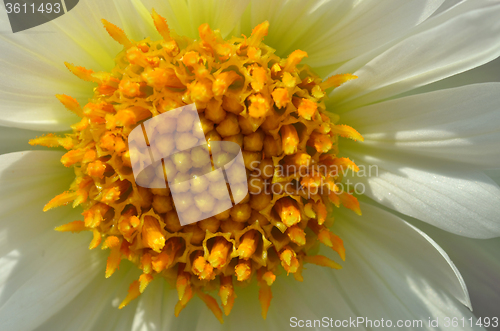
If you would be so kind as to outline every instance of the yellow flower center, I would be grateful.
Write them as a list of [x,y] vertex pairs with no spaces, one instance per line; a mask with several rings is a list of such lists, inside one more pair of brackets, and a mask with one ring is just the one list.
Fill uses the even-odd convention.
[[[363,139],[353,128],[337,124],[339,116],[325,110],[325,91],[357,77],[349,74],[332,76],[324,82],[307,67],[298,65],[307,54],[300,50],[293,51],[285,60],[276,56],[273,49],[263,43],[269,25],[266,21],[256,27],[249,38],[232,38],[226,41],[206,24],[199,26],[199,41],[172,35],[164,18],[153,12],[153,21],[163,40],[153,41],[148,38],[137,42],[129,39],[121,29],[103,19],[108,34],[125,47],[115,59],[116,65],[110,72],[96,72],[66,63],[69,70],[83,80],[96,83],[93,98],[82,108],[74,98],[66,95],[56,95],[65,107],[81,117],[81,121],[71,126],[74,132],[63,137],[50,134],[31,140],[30,144],[54,147],[61,146],[69,151],[60,159],[64,166],[74,168],[76,177],[69,190],[52,199],[43,211],[69,203],[83,208],[83,219],[60,226],[55,230],[76,232],[90,231],[94,234],[89,249],[100,248],[110,250],[105,273],[108,278],[119,268],[121,260],[130,260],[142,270],[140,278],[132,283],[120,309],[139,296],[154,278],[162,278],[176,286],[179,298],[175,311],[176,317],[196,293],[222,323],[222,311],[210,291],[218,287],[221,305],[226,315],[230,313],[236,296],[233,286],[249,282],[256,277],[264,319],[271,300],[271,286],[279,273],[291,274],[302,282],[301,269],[308,263],[339,269],[340,265],[324,256],[311,254],[320,243],[330,247],[345,260],[345,250],[341,239],[329,230],[334,220],[326,212],[341,204],[360,214],[359,205],[355,197],[338,189],[343,169],[358,170],[353,161],[338,157],[337,138]],[[185,167],[211,166],[195,150],[178,155],[170,161],[162,161],[164,169],[149,173],[151,183],[165,183],[165,168],[169,167],[178,183],[194,177],[191,189],[199,193],[193,201],[174,201],[168,184],[160,188],[141,187],[135,181],[128,134],[147,120],[188,104],[195,104],[206,142],[229,141],[241,146],[248,185],[239,203],[199,222],[181,226],[177,212],[180,208],[215,211],[221,186],[209,184],[204,177],[186,175]],[[179,116],[174,126],[167,123],[155,129],[163,143],[155,146],[165,155],[174,134],[193,124],[193,118]]]

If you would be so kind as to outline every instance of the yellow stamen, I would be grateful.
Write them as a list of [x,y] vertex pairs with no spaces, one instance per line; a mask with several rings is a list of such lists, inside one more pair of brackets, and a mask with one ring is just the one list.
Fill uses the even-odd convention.
[[[290,101],[288,90],[284,88],[277,88],[272,92],[272,96],[275,103],[278,108],[282,108],[286,106]],[[299,113],[300,115],[300,110]]]
[[143,293],[148,285],[152,282],[153,278],[153,276],[149,274],[142,274],[139,279],[139,292],[142,293]]
[[209,309],[213,312],[215,316],[219,321],[222,325],[223,321],[222,312],[215,299],[211,296],[200,291],[197,291],[196,294],[202,299]]
[[91,70],[85,68],[81,66],[76,66],[67,62],[65,62],[65,66],[75,75],[79,78],[85,81],[92,82],[98,82],[98,80],[91,75],[95,72]]
[[261,313],[264,320],[267,318],[267,314],[272,298],[272,293],[271,289],[267,284],[263,283],[262,283],[259,289],[259,300],[261,304]]
[[149,247],[154,251],[159,252],[162,250],[165,245],[165,238],[161,230],[160,231],[160,226],[158,222],[155,218],[147,215],[144,219],[144,223],[142,229],[142,235],[144,246]]
[[334,125],[331,129],[332,132],[341,136],[342,137],[349,138],[355,141],[359,140],[360,141],[364,141],[364,139],[356,130],[349,126],[345,125]]
[[280,217],[282,222],[288,227],[290,227],[300,222],[301,220],[301,216],[300,211],[296,205],[296,203],[293,199],[289,198],[282,198],[276,202],[275,207]]
[[296,102],[294,98],[294,105],[297,107],[298,113],[300,116],[308,120],[311,120],[315,114],[317,110],[317,103],[311,100],[304,98],[301,99],[297,99],[297,101]]
[[270,22],[266,21],[256,26],[252,31],[251,37],[249,38],[248,39],[248,45],[254,47],[258,47],[264,38],[268,34],[269,24],[269,23]]
[[56,94],[57,99],[69,110],[76,114],[77,116],[82,117],[83,117],[83,113],[81,108],[77,100],[67,95],[62,94]]
[[242,259],[247,259],[251,257],[254,253],[257,247],[258,242],[259,238],[259,232],[257,231],[250,231],[248,232],[247,232],[243,235],[237,252]]
[[352,195],[346,192],[343,192],[339,194],[338,195],[343,206],[354,211],[354,212],[360,216],[361,216],[362,213],[360,208],[359,201]]
[[303,51],[299,50],[294,50],[289,56],[286,61],[286,62],[285,66],[283,70],[289,72],[295,70],[296,66],[301,62],[304,57],[308,57],[307,53]]
[[250,102],[250,106],[248,110],[251,117],[256,118],[263,117],[267,115],[267,114],[271,109],[271,107],[268,99],[261,94],[256,94],[249,97]]
[[154,21],[154,24],[157,30],[163,38],[167,41],[171,40],[169,28],[165,18],[157,14],[155,10],[153,8],[152,12],[152,16]]
[[84,222],[80,221],[74,221],[69,223],[55,228],[56,231],[63,232],[70,232],[77,233],[86,230],[86,228]]
[[130,286],[126,297],[119,306],[119,309],[121,309],[128,305],[131,301],[135,299],[141,294],[140,289],[140,282],[138,281],[134,281]]
[[332,87],[338,87],[345,83],[346,82],[358,78],[357,76],[350,74],[339,74],[330,77],[325,81],[320,84],[320,87],[324,90],[326,90]]
[[235,273],[237,277],[237,280],[241,282],[249,279],[252,271],[251,264],[250,260],[239,260],[239,262],[236,266],[235,269]]
[[297,131],[293,125],[283,125],[281,128],[282,145],[283,151],[286,155],[290,155],[296,153],[298,148],[299,140]]
[[321,255],[317,255],[313,256],[305,256],[304,258],[304,262],[306,263],[310,263],[331,268],[334,269],[342,269],[341,265],[326,257]]
[[127,48],[131,46],[132,44],[126,35],[124,31],[115,25],[111,23],[104,19],[101,20],[104,26],[108,33],[113,39]]
[[233,71],[226,71],[228,72],[223,72],[217,76],[216,80],[213,84],[213,92],[215,96],[219,96],[224,95],[227,91],[228,87],[236,81],[241,79],[240,75]]
[[342,260],[345,260],[345,250],[342,239],[334,234],[324,226],[311,221],[308,225],[316,234],[320,242],[327,246],[331,248],[338,253]]
[[118,237],[114,236],[109,236],[105,241],[103,245],[102,244],[102,249],[110,248],[111,252],[107,260],[106,272],[105,276],[108,278],[118,269],[121,260],[120,245],[120,241]]
[[287,246],[281,251],[279,256],[281,261],[281,264],[283,267],[287,272],[287,274],[292,273],[296,273],[299,268],[300,264],[296,256],[296,254],[294,250]]
[[232,276],[221,276],[220,279],[220,285],[219,296],[220,296],[225,315],[228,316],[231,311],[233,307],[236,296],[233,285],[232,280]]
[[99,231],[95,229],[93,229],[93,238],[90,244],[89,245],[89,249],[94,249],[98,247],[102,240],[102,239],[101,235]]
[[305,233],[299,226],[295,225],[293,226],[288,228],[286,232],[286,233],[292,242],[293,242],[300,246],[305,245],[306,241],[306,238]]
[[222,237],[217,237],[213,246],[210,254],[208,258],[208,262],[215,268],[222,268],[226,264],[229,252],[232,247],[232,244]]

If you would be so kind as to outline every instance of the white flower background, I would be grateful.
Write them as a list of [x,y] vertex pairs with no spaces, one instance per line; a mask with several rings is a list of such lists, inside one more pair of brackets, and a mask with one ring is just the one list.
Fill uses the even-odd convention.
[[[47,24],[12,35],[5,11],[0,11],[0,323],[2,330],[205,330],[210,329],[287,330],[291,316],[303,319],[364,317],[397,320],[454,317],[500,317],[500,177],[500,60],[493,61],[500,55],[500,0],[392,0],[284,1],[272,0],[244,1],[116,0],[112,1],[82,0],[71,12]],[[88,250],[89,234],[55,233],[54,227],[80,218],[80,211],[69,206],[42,213],[43,204],[68,188],[73,173],[58,162],[63,153],[30,146],[26,141],[47,132],[66,131],[76,118],[53,97],[59,93],[69,94],[85,104],[94,87],[73,77],[64,66],[64,60],[97,71],[110,69],[120,48],[107,34],[100,23],[101,17],[123,28],[136,41],[148,36],[159,38],[148,15],[153,6],[177,33],[196,37],[196,27],[205,22],[225,35],[249,34],[253,26],[267,19],[271,25],[265,41],[283,56],[298,48],[309,52],[307,62],[323,77],[338,73],[355,73],[359,78],[331,92],[328,106],[341,115],[341,122],[355,127],[365,138],[365,143],[342,141],[340,152],[360,165],[378,165],[379,177],[353,179],[366,184],[366,196],[360,199],[363,217],[339,208],[333,230],[345,241],[347,258],[340,272],[310,265],[304,272],[305,281],[299,284],[290,277],[279,277],[273,287],[273,298],[266,322],[261,318],[255,285],[240,291],[232,313],[221,326],[202,302],[195,297],[177,319],[172,314],[178,295],[162,281],[154,281],[140,298],[122,310],[116,309],[131,281],[138,277],[136,268],[122,261],[120,270],[107,281],[104,277],[106,252]],[[479,326],[463,329],[482,330]]]

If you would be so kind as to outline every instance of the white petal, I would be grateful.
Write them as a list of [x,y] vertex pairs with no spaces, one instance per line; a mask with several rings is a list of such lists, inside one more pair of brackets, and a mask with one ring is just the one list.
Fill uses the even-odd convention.
[[500,302],[500,288],[497,281],[500,277],[500,256],[498,253],[500,250],[500,238],[488,239],[473,239],[455,235],[444,231],[427,224],[408,218],[408,221],[418,226],[433,238],[440,245],[447,251],[451,259],[460,271],[467,285],[470,295],[474,314],[478,317],[489,317],[496,316]]
[[500,186],[500,168],[495,168],[497,169],[489,169],[484,171],[484,173],[496,183]]
[[[426,322],[428,318],[463,317],[468,318],[472,316],[471,312],[459,303],[470,305],[466,288],[462,278],[446,253],[431,239],[421,231],[395,216],[376,207],[361,203],[363,216],[359,217],[344,209],[339,208],[334,230],[344,241],[347,255],[343,270],[330,272],[335,279],[333,287],[344,295],[357,315],[379,320],[381,316],[394,320],[419,319],[424,321],[424,329],[430,329]],[[324,291],[330,290],[325,287]],[[332,299],[332,304],[336,306]]]
[[87,247],[91,238],[87,235],[73,235],[57,233],[53,230],[54,226],[66,223],[80,217],[80,212],[67,207],[44,214],[42,210],[44,204],[56,194],[61,192],[61,186],[67,186],[67,171],[57,162],[62,153],[37,151],[7,154],[0,156],[0,198],[2,202],[0,209],[0,219],[2,230],[0,234],[0,315],[3,330],[21,330],[32,329],[46,320],[58,311],[84,288],[98,267],[103,261],[99,254],[89,252]]
[[[337,106],[336,111],[340,112],[390,97],[418,87],[476,67],[494,59],[500,55],[500,22],[497,18],[500,14],[500,6],[499,2],[467,1],[464,6],[473,8],[462,13],[460,5],[423,23],[415,29],[412,34],[371,61],[355,72],[359,78],[334,90],[331,94],[331,102]],[[340,72],[357,66],[349,63],[337,70]],[[461,15],[452,15],[455,11]]]
[[488,168],[498,166],[500,162],[500,150],[497,145],[500,139],[500,83],[488,83],[472,85],[411,96],[383,102],[353,110],[342,116],[342,122],[351,125],[359,131],[365,139],[364,145],[371,146],[397,153],[408,153],[452,161],[457,163],[468,164],[475,168],[479,166]]
[[126,307],[120,310],[118,308],[118,304],[125,298],[128,289],[131,283],[138,278],[140,274],[137,267],[128,261],[122,261],[120,269],[115,272],[111,278],[107,279],[104,276],[104,269],[100,270],[86,288],[59,312],[35,330],[40,331],[66,330],[79,331],[110,330],[130,330],[137,306],[137,300],[133,301]]
[[55,196],[67,190],[71,181],[72,170],[64,167],[59,160],[63,153],[48,151],[34,151],[32,152],[22,152],[0,155],[0,198],[2,202],[0,206],[0,224],[2,229],[9,229],[0,233],[0,255],[5,254],[13,250],[13,245],[24,243],[28,243],[40,233],[52,229],[61,223],[57,223],[68,214],[68,210],[60,208],[44,213],[43,206]]
[[0,106],[0,125],[45,131],[59,131],[68,130],[69,125],[77,121],[77,117],[63,107],[55,97],[55,94],[67,94],[75,97],[83,106],[92,95],[95,84],[82,82],[68,71],[64,65],[65,61],[97,71],[110,70],[114,65],[113,59],[122,47],[107,34],[100,20],[104,18],[113,23],[124,28],[131,38],[144,38],[151,29],[152,21],[144,22],[131,2],[90,0],[80,2],[73,10],[55,20],[31,29],[14,34],[4,33],[0,35],[0,45],[3,56],[0,66],[0,98],[3,102]]
[[419,94],[437,90],[458,87],[466,85],[490,82],[500,82],[500,57],[497,58],[483,65],[467,71],[421,87],[404,93],[403,95],[408,95]]
[[416,218],[456,234],[476,238],[490,238],[500,235],[500,188],[488,177],[484,173],[464,170],[450,162],[444,162],[411,154],[406,154],[387,151],[370,147],[360,147],[358,143],[344,142],[341,147],[342,151],[360,166],[362,171],[350,177],[351,183],[359,183],[357,189],[360,194],[366,188],[365,194],[383,205],[402,213]]
[[[324,66],[349,60],[400,37],[412,28],[426,19],[440,6],[443,1],[399,1],[395,0],[382,2],[372,1],[361,1],[353,5],[353,1],[344,1],[349,6],[353,6],[345,14],[336,8],[332,8],[331,12],[325,8],[316,8],[321,15],[320,19],[304,17],[314,26],[310,29],[301,29],[302,22],[293,20],[297,33],[302,38],[293,43],[288,50],[293,52],[293,48],[303,48],[310,54],[306,62],[314,66]],[[288,24],[284,24],[282,33],[275,33],[275,37],[295,33],[287,30],[290,26],[287,19]],[[324,2],[325,6],[334,7],[331,2]]]
[[29,145],[28,140],[32,139],[42,135],[42,132],[20,129],[17,128],[3,127],[0,126],[0,139],[1,143],[0,148],[0,155],[13,152],[30,150],[45,149],[45,147],[39,146],[33,146]]
[[[160,2],[153,0],[143,0],[141,1],[149,11],[152,7],[161,15],[165,17],[170,28],[180,35],[184,35],[195,39],[199,39],[198,28],[202,23],[208,23],[211,28],[220,30],[223,37],[231,37],[231,32],[238,24],[245,10],[248,6],[249,0],[231,0],[227,1],[215,0],[200,1],[192,0],[185,1],[171,0]],[[134,1],[135,4],[140,1]]]

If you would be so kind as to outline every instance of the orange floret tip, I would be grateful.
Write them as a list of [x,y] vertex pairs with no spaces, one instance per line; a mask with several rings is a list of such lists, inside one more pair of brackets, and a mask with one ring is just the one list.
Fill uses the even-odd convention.
[[93,234],[93,238],[90,244],[89,245],[89,249],[94,249],[98,247],[102,240],[102,237],[99,231],[95,229],[92,230]]
[[268,33],[269,26],[269,22],[268,21],[264,21],[264,22],[258,25],[252,30],[252,34],[251,35],[248,39],[248,46],[257,47],[258,47],[264,38]]
[[262,276],[262,280],[265,281],[268,286],[271,286],[274,282],[276,278],[276,275],[271,271],[266,271]]
[[286,106],[290,101],[290,99],[288,91],[286,88],[277,88],[272,92],[272,96],[275,103],[278,108],[282,108]]
[[159,254],[165,245],[165,237],[161,231],[160,226],[158,222],[155,218],[150,216],[145,216],[142,231],[142,237],[144,246],[150,248],[154,251],[158,252]]
[[268,99],[261,94],[250,95],[252,96],[248,97],[249,101],[250,99],[250,105],[248,109],[248,113],[250,117],[257,118],[266,116],[269,111],[271,110],[271,106]]
[[252,270],[251,268],[251,264],[250,260],[240,260],[238,264],[237,264],[235,268],[235,272],[238,281],[244,281],[250,278]]
[[343,206],[354,211],[357,215],[361,216],[362,214],[360,207],[359,202],[356,197],[346,192],[343,192],[338,195],[341,202]]
[[61,194],[58,195],[49,201],[44,207],[43,211],[47,211],[53,208],[66,205],[78,198],[79,194],[77,190],[77,192],[75,192],[66,191]]
[[287,58],[285,66],[283,70],[287,72],[289,72],[295,70],[296,66],[296,65],[300,63],[304,57],[308,57],[307,53],[305,51],[299,50],[295,50]]
[[103,245],[102,244],[102,249],[115,248],[119,248],[120,244],[120,241],[118,237],[114,236],[110,236],[108,237],[107,237]]
[[108,205],[102,203],[98,203],[82,213],[83,217],[84,216],[85,225],[90,228],[94,228],[98,226],[103,219],[103,218],[106,213],[110,208]]
[[336,125],[332,126],[331,131],[335,134],[337,134],[345,138],[349,138],[355,141],[359,140],[360,141],[364,141],[364,139],[361,135],[361,134],[351,127],[346,125]]
[[332,165],[336,166],[337,167],[346,168],[351,170],[355,172],[357,172],[359,171],[359,167],[352,161],[348,158],[341,157],[343,158],[335,158],[333,161]]
[[181,311],[185,308],[188,303],[192,298],[194,293],[191,287],[187,287],[185,294],[182,299],[183,300],[179,300],[176,305],[174,311],[175,316],[178,317]]
[[61,162],[64,166],[68,167],[74,164],[82,161],[86,151],[85,149],[74,149],[76,150],[71,150],[69,151],[61,157]]
[[79,78],[85,81],[98,83],[96,82],[98,82],[96,78],[94,78],[92,74],[95,72],[91,69],[87,69],[81,66],[76,66],[67,62],[64,62],[66,67],[75,75]]
[[215,278],[215,276],[212,265],[207,262],[203,256],[198,256],[193,262],[192,269],[194,274],[198,276],[200,280],[210,280]]
[[223,318],[222,311],[219,306],[216,300],[211,296],[200,291],[195,292],[212,312],[221,324],[223,324],[224,323]]
[[243,235],[237,251],[240,257],[240,258],[247,259],[251,257],[254,253],[257,247],[260,233],[257,231],[248,231]]
[[153,276],[149,274],[144,273],[140,276],[139,281],[139,289],[140,293],[143,293],[148,285],[153,281]]
[[299,116],[300,116],[307,120],[311,120],[312,118],[315,114],[317,110],[317,103],[313,101],[308,99],[302,98],[297,104],[298,112]]
[[301,246],[305,245],[306,241],[306,237],[305,233],[299,226],[295,225],[287,229],[286,233],[290,239],[291,241],[300,246]]
[[95,160],[97,161],[92,162],[87,165],[87,173],[89,176],[101,178],[101,180],[104,176],[104,173],[106,169],[106,164],[99,160]]
[[126,297],[119,306],[119,309],[121,309],[128,305],[131,301],[135,299],[141,294],[140,289],[140,282],[138,281],[134,281],[130,286]]
[[171,40],[170,34],[170,30],[167,23],[165,18],[156,13],[156,12],[153,8],[152,12],[152,16],[154,23],[155,26],[157,30],[163,38],[163,39],[167,41]]
[[297,258],[296,255],[295,251],[290,248],[286,247],[288,248],[283,249],[279,256],[281,261],[281,264],[283,267],[287,272],[287,274],[291,273],[295,273],[299,269],[300,263]]
[[262,91],[267,80],[267,73],[266,69],[260,66],[256,65],[253,65],[250,67],[250,71],[252,79],[251,83],[252,89],[258,92]]
[[215,47],[217,42],[216,37],[213,31],[207,23],[203,23],[205,24],[200,25],[198,29],[199,35],[201,39],[205,42],[205,44],[212,48],[214,48]]
[[342,269],[341,265],[326,257],[321,255],[315,255],[313,256],[305,256],[303,260],[305,263],[309,263],[317,265],[322,266],[328,267],[334,269]]
[[282,222],[288,227],[290,227],[300,222],[301,220],[301,216],[299,208],[296,206],[296,202],[290,198],[282,198],[276,202],[275,206],[279,216],[280,216]]
[[111,37],[116,41],[127,48],[131,46],[132,46],[132,44],[126,35],[124,31],[115,25],[111,23],[104,19],[101,20],[106,30]]
[[120,240],[114,236],[109,236],[105,241],[101,247],[102,249],[111,248],[110,256],[108,256],[106,268],[105,277],[108,278],[118,269],[121,259],[120,244]]
[[63,232],[70,232],[77,233],[82,231],[87,230],[83,221],[74,221],[69,223],[55,228],[56,231]]
[[350,74],[339,74],[330,77],[325,81],[320,84],[320,87],[324,90],[334,87],[336,88],[349,81],[358,78],[357,76]]
[[174,256],[170,256],[169,254],[165,252],[161,252],[160,254],[152,258],[152,269],[158,273],[168,268],[172,265],[174,258]]
[[229,86],[235,82],[237,80],[241,80],[241,76],[239,75],[234,71],[226,71],[218,75],[212,87],[213,93],[216,96],[220,96],[225,94]]
[[264,320],[267,318],[267,314],[272,298],[272,293],[271,288],[266,284],[264,284],[260,287],[259,292],[259,301],[261,305],[261,314]]
[[222,268],[226,264],[228,255],[232,246],[232,244],[222,237],[216,238],[210,254],[208,258],[208,262],[215,268]]
[[178,294],[179,299],[181,302],[187,290],[187,288],[191,286],[190,283],[190,274],[181,270],[181,268],[179,265],[180,270],[176,281],[176,287]]
[[318,224],[321,225],[326,221],[327,213],[326,207],[324,203],[322,201],[318,201],[315,205],[318,217]]
[[289,155],[296,153],[298,148],[299,140],[298,134],[297,131],[293,125],[283,125],[281,128],[282,146],[284,154]]
[[37,145],[41,146],[50,147],[57,147],[61,146],[68,150],[72,148],[74,144],[73,143],[71,138],[69,137],[59,137],[51,133],[29,140],[29,144],[33,146]]
[[82,118],[83,116],[83,112],[81,107],[77,100],[70,96],[63,94],[56,94],[56,98],[65,106],[65,108],[71,111],[78,116]]
[[220,276],[220,285],[219,294],[225,315],[228,316],[230,313],[233,307],[236,296],[232,282],[232,276]]
[[329,135],[316,132],[313,132],[310,137],[307,143],[307,145],[315,148],[317,152],[322,153],[326,153],[332,149],[333,143]]

